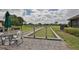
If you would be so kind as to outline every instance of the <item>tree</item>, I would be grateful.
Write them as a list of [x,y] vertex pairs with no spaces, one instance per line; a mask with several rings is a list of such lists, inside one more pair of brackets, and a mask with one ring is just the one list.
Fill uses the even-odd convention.
[[17,25],[21,26],[21,30],[22,30],[22,26],[24,21],[22,17],[18,17],[18,22],[19,24]]
[[24,21],[22,17],[18,17],[18,21],[20,26],[22,26]]
[[57,20],[55,23],[56,24],[58,24]]
[[38,23],[38,25],[43,25],[40,23]]
[[15,15],[10,15],[10,16],[12,23],[13,26],[22,26],[24,21],[22,17],[18,17]]
[[12,23],[13,26],[16,25],[17,17],[16,15],[10,15],[10,16]]
[[34,25],[31,23],[29,23],[29,25]]

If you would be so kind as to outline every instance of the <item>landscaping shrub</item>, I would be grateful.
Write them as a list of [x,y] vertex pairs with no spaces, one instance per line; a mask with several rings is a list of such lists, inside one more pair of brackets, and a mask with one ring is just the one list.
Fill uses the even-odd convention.
[[79,28],[66,28],[65,31],[66,32],[68,33],[76,36],[79,37]]

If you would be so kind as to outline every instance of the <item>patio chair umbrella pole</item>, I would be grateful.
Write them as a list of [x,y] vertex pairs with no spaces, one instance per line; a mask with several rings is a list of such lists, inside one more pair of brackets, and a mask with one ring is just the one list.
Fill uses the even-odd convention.
[[[8,33],[7,34],[9,33],[9,28],[11,28],[12,24],[9,12],[7,11],[5,14],[5,20],[4,27],[7,28]],[[9,40],[10,40],[10,39],[9,38]],[[9,44],[10,44],[10,43],[9,42]]]
[[8,11],[7,11],[5,15],[5,20],[4,27],[7,28],[8,31],[10,27],[11,29],[12,23],[10,17],[10,15]]

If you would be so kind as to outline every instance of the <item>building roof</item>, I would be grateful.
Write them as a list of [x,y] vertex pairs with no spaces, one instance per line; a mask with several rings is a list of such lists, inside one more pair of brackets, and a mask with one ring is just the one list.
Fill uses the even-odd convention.
[[68,19],[69,20],[79,20],[79,15],[75,15],[77,16],[74,16]]

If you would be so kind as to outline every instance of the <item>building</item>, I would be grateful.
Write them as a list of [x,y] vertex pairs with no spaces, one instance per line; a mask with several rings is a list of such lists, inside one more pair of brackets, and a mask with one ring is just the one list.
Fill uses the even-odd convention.
[[3,20],[0,20],[0,27],[3,27]]
[[69,25],[72,27],[79,27],[79,15],[77,15],[68,19],[69,21]]
[[0,32],[3,32],[3,22],[5,21],[1,20],[0,21]]

